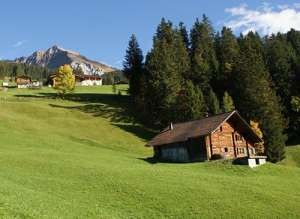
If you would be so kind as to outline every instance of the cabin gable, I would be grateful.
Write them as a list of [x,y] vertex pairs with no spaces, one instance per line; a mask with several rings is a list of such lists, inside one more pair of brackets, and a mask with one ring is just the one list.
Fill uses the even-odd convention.
[[230,123],[230,120],[225,122],[220,126],[219,126],[217,130],[211,134],[211,146],[210,144],[212,156],[214,154],[219,154],[225,158],[244,157],[249,155],[253,155],[255,154],[255,150],[253,144],[248,140],[243,135],[239,129],[235,128],[231,122]]

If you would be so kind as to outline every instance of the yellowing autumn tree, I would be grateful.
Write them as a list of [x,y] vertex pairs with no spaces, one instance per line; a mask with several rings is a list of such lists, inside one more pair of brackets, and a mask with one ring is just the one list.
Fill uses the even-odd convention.
[[[252,129],[257,135],[258,136],[262,139],[263,139],[263,134],[259,126],[259,123],[254,121],[250,121],[250,124]],[[258,154],[264,154],[264,143],[262,142],[260,143],[256,143],[255,146],[256,150]]]
[[75,88],[75,75],[73,74],[73,70],[71,66],[69,65],[60,66],[54,78],[54,87],[62,97],[68,92],[72,92]]

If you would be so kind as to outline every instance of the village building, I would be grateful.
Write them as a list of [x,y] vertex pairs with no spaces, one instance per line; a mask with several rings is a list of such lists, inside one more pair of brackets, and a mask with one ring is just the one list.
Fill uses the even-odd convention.
[[98,75],[84,75],[80,76],[77,76],[78,80],[76,80],[77,84],[77,85],[82,86],[102,86],[102,77]]
[[[101,76],[95,75],[75,75],[75,79],[77,87],[78,86],[102,86],[102,82],[103,80]],[[47,83],[51,86],[55,86],[55,74],[53,74],[49,76],[49,79]]]
[[258,137],[245,120],[239,115],[237,111],[230,112],[208,117],[198,120],[182,123],[172,124],[148,142],[146,146],[154,148],[154,156],[159,159],[176,162],[185,162],[210,160],[216,158],[232,159],[235,158],[250,158],[254,159],[254,162],[265,162],[265,157],[260,157],[256,156],[255,143],[262,143],[262,139]]
[[18,88],[29,88],[31,85],[32,81],[31,77],[27,76],[17,76],[15,79],[15,81],[17,85]]

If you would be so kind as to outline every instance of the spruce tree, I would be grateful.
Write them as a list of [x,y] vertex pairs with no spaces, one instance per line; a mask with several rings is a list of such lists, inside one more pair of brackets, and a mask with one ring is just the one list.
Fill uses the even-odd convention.
[[207,99],[207,106],[210,114],[213,115],[219,114],[221,112],[220,105],[219,101],[216,95],[212,89],[210,89],[208,95],[206,99]]
[[218,63],[214,47],[214,32],[211,24],[207,17],[204,14],[201,22],[197,19],[191,31],[191,71],[192,75],[191,78],[194,83],[200,86],[206,96],[207,96],[210,88],[210,84],[211,80],[215,77],[218,70]]
[[189,39],[188,32],[183,22],[180,22],[179,25],[179,31],[185,46],[187,50],[188,52],[189,50],[190,43]]
[[218,58],[219,64],[219,70],[214,84],[214,88],[219,96],[220,96],[227,90],[231,90],[232,88],[232,81],[234,76],[233,73],[234,68],[239,55],[239,46],[237,40],[232,31],[232,30],[224,26],[221,32],[221,35],[218,34],[216,38],[216,53]]
[[177,70],[177,65],[175,57],[176,51],[175,46],[175,32],[173,29],[171,22],[167,22],[163,18],[157,29],[157,32],[154,38],[153,47],[147,56],[146,60],[147,82],[147,88],[146,97],[149,120],[157,126],[162,127],[177,119],[176,118],[176,106],[178,94],[181,88],[180,84],[181,82],[181,77]]
[[267,65],[272,78],[277,95],[279,95],[284,106],[286,106],[290,109],[289,104],[291,100],[292,92],[292,86],[295,79],[295,73],[293,69],[293,65],[296,59],[296,55],[291,45],[286,41],[286,37],[282,34],[278,33],[277,36],[273,35],[267,39],[266,48],[267,51],[266,54]]
[[125,59],[123,66],[123,71],[126,76],[129,80],[129,94],[133,97],[134,101],[137,101],[140,97],[143,88],[142,83],[142,79],[144,71],[143,56],[142,51],[139,46],[136,36],[133,34],[130,39],[128,47],[126,52]]
[[174,46],[175,52],[174,56],[177,67],[176,72],[177,70],[177,74],[179,74],[182,79],[181,81],[183,84],[185,80],[189,79],[190,75],[190,63],[189,54],[187,48],[186,48],[184,40],[182,36],[181,31],[177,30],[175,33]]
[[179,121],[183,122],[192,120],[199,119],[205,116],[207,112],[206,107],[205,100],[202,92],[200,88],[198,87],[193,85],[192,81],[188,80],[187,82],[186,80],[184,87],[181,91],[178,98],[178,106],[177,121]]
[[250,32],[247,36],[240,38],[240,45],[241,47],[239,60],[235,70],[236,77],[235,83],[237,98],[236,104],[242,115],[249,120],[257,121],[261,126],[264,136],[267,158],[272,162],[278,162],[284,158],[285,150],[285,137],[283,133],[283,120],[279,103],[274,90],[272,88],[270,82],[270,76],[266,69],[263,58],[261,38],[256,34]]
[[228,93],[226,90],[223,97],[222,106],[222,110],[224,113],[227,112],[233,111],[235,108],[234,103],[232,98]]

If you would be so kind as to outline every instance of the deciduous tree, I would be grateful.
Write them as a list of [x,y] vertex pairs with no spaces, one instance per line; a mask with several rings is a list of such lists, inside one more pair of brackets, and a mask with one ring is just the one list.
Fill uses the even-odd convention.
[[71,92],[74,91],[75,87],[75,75],[73,74],[73,70],[71,66],[69,65],[60,66],[56,73],[54,80],[54,89],[56,89],[61,96],[64,97],[64,96],[67,92]]

